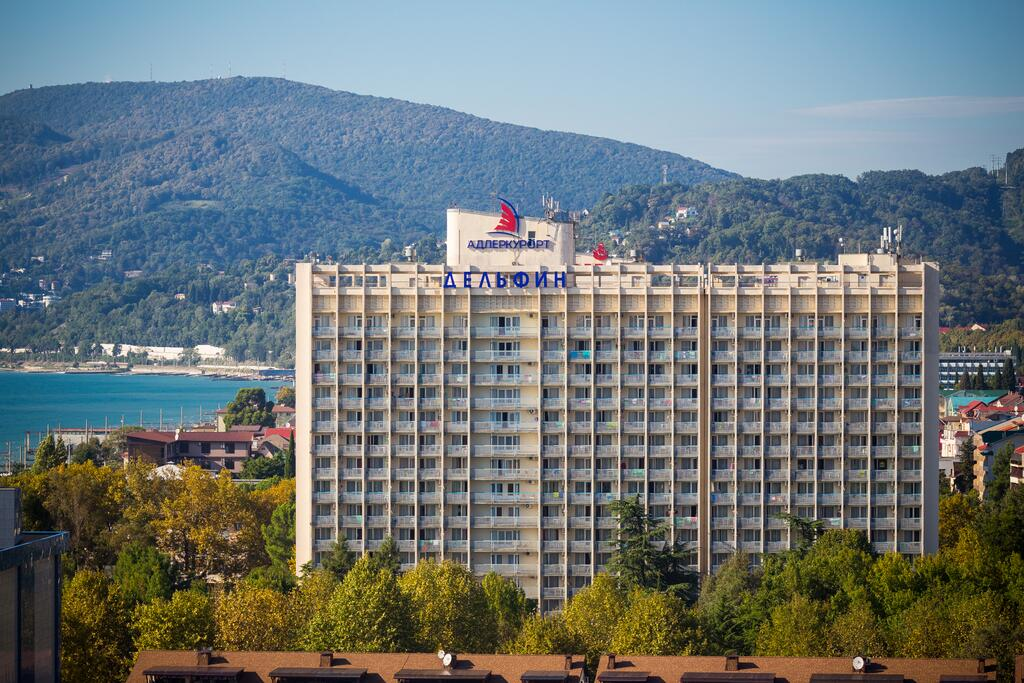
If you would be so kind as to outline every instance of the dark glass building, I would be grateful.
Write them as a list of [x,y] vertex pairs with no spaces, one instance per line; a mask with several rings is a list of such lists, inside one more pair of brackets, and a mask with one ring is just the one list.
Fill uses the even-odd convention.
[[0,488],[0,680],[22,683],[55,683],[60,680],[60,592],[61,576],[60,557],[67,545],[67,534],[63,532],[21,532],[20,489]]

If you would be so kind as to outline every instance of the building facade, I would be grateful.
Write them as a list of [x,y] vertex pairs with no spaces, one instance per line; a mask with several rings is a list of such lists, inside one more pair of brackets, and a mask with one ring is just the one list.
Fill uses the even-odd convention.
[[247,461],[254,456],[256,445],[261,439],[261,433],[254,428],[215,432],[197,431],[161,431],[153,430],[130,432],[126,435],[125,460],[140,460],[159,465],[174,463],[192,462],[206,469],[217,471],[225,469],[236,475],[240,473]]
[[965,373],[975,376],[979,368],[986,380],[990,380],[1003,370],[1007,360],[1013,361],[1012,351],[1008,350],[996,352],[978,352],[962,350],[939,353],[939,380],[941,389],[948,389],[955,388]]
[[0,488],[0,681],[20,681],[35,683],[57,683],[60,679],[61,554],[67,549],[68,535],[62,532],[23,532],[21,528],[21,509],[20,490],[15,488]]
[[672,540],[690,545],[696,569],[712,572],[738,549],[754,553],[783,551],[795,542],[779,513],[826,520],[832,527],[863,529],[877,550],[917,555],[937,548],[937,268],[885,254],[842,254],[837,264],[721,265],[656,265],[618,262],[601,251],[576,256],[572,224],[557,219],[518,219],[514,238],[499,231],[508,217],[453,209],[448,212],[447,265],[297,263],[296,359],[297,563],[318,562],[339,536],[355,550],[372,551],[389,533],[397,540],[405,562],[448,559],[514,577],[545,611],[556,610],[608,563],[614,546],[615,521],[608,506],[618,498],[637,495],[651,514],[670,523]]

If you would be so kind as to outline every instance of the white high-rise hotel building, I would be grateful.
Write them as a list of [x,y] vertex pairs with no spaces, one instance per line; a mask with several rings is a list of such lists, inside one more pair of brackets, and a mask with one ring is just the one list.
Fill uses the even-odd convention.
[[917,555],[937,547],[937,268],[887,254],[840,254],[838,265],[801,262],[772,265],[658,265],[617,262],[575,253],[574,226],[559,215],[538,219],[452,209],[447,214],[447,265],[396,263],[377,265],[298,263],[296,285],[297,473],[297,563],[317,562],[340,536],[356,551],[373,550],[388,533],[397,539],[404,562],[449,559],[512,576],[547,610],[557,609],[609,562],[616,528],[608,504],[622,496],[638,496],[653,515],[670,523],[672,538],[690,543],[698,570],[712,571],[737,549],[752,553],[777,552],[795,543],[779,512],[824,520],[831,527],[863,529],[877,550]]

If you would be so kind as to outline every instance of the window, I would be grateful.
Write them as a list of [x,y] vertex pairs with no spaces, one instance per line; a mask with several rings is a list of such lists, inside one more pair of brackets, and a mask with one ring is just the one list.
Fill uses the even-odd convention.
[[234,454],[235,450],[235,443],[224,443],[224,452],[227,454]]

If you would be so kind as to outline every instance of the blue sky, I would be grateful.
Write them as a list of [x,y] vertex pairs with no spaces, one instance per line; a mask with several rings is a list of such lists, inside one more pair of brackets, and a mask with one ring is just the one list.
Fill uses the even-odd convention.
[[441,105],[496,120],[609,137],[685,154],[745,175],[776,178],[814,171],[855,175],[870,169],[918,168],[933,173],[990,163],[990,158],[1024,145],[1024,68],[1020,47],[1024,2],[949,1],[683,2],[333,2],[125,2],[109,0],[74,2],[7,2],[0,23],[0,93],[37,85],[109,80],[148,80],[175,81],[234,75],[273,75],[343,90]]

